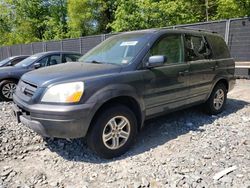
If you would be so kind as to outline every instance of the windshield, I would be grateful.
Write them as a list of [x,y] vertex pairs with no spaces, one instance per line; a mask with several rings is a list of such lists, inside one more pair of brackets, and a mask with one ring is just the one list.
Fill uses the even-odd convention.
[[42,54],[37,54],[33,55],[23,60],[15,65],[17,67],[27,67],[34,63],[36,60],[42,56]]
[[0,62],[0,66],[2,66],[9,62],[9,61],[13,59],[13,57],[10,57],[1,61]]
[[129,34],[117,35],[103,42],[99,45],[80,58],[79,61],[83,62],[98,63],[123,64],[129,64],[136,56],[143,47],[144,47],[148,40],[151,35],[150,35],[146,33],[131,33]]

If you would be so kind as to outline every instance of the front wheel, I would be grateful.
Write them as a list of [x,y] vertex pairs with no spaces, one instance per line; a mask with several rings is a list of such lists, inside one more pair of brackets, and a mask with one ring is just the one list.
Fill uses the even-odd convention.
[[205,109],[209,114],[214,115],[221,113],[224,109],[226,103],[227,97],[227,90],[225,86],[225,85],[220,83],[215,86],[209,98],[206,102],[205,105]]
[[137,132],[137,124],[136,117],[130,109],[125,106],[119,105],[113,107],[107,108],[101,112],[95,119],[87,136],[87,143],[90,148],[97,154],[102,157],[107,159],[117,157],[125,153],[133,143],[135,140]]
[[13,98],[13,93],[15,92],[16,86],[16,82],[15,82],[11,80],[5,80],[1,82],[0,85],[0,99],[4,100],[5,101],[11,101]]

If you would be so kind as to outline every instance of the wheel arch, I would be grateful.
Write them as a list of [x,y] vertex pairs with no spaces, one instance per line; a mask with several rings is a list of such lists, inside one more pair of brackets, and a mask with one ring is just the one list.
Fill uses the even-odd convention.
[[11,77],[7,77],[7,78],[2,79],[1,78],[0,83],[7,80],[8,81],[13,81],[17,84],[19,80],[19,79]]
[[220,78],[216,80],[212,86],[208,95],[207,96],[206,100],[208,100],[208,99],[210,96],[213,90],[217,85],[222,83],[222,84],[226,85],[225,86],[228,93],[229,87],[229,83],[228,79],[224,78]]
[[138,132],[141,128],[143,124],[145,117],[144,112],[141,105],[139,101],[134,97],[130,95],[117,95],[117,96],[107,99],[102,103],[99,105],[98,106],[94,112],[94,114],[91,119],[87,132],[89,132],[91,128],[99,114],[107,108],[111,107],[115,105],[123,105],[127,107],[132,110],[135,114],[137,122],[137,123]]

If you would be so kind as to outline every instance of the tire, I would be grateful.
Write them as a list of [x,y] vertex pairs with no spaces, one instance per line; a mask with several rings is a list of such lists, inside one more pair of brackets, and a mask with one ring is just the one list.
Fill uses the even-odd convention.
[[208,114],[212,115],[216,115],[220,113],[224,110],[227,98],[227,90],[224,84],[220,83],[214,87],[214,88],[209,98],[206,102],[205,105],[205,109]]
[[[125,106],[119,105],[113,107],[107,108],[101,111],[91,126],[90,130],[87,135],[87,143],[90,148],[99,156],[107,159],[114,158],[120,156],[126,152],[134,142],[137,134],[137,122],[136,118],[134,114],[130,109]],[[114,128],[117,126],[118,128],[120,123],[121,130]]]
[[3,80],[0,84],[0,99],[4,101],[12,101],[13,94],[16,88],[17,83],[15,81],[9,80]]

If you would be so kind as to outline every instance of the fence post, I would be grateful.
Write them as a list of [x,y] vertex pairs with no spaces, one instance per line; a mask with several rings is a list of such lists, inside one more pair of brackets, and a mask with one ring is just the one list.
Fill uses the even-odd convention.
[[43,52],[46,52],[46,42],[41,43],[43,44]]
[[11,52],[11,48],[12,47],[8,46],[8,54],[10,58],[12,56]]
[[230,29],[231,19],[230,19],[226,21],[225,35],[225,39],[227,46],[229,43],[229,39]]
[[2,60],[3,59],[2,54],[2,47],[0,47],[0,60]]
[[33,43],[31,43],[31,55],[33,55],[34,54]]
[[61,40],[60,45],[61,51],[63,51],[63,40]]
[[82,53],[82,41],[81,43],[82,38],[80,36],[79,41],[80,46],[79,44],[80,48],[80,53]]
[[101,40],[104,41],[106,38],[106,34],[102,34],[102,36]]
[[22,55],[22,44],[20,44],[20,55]]

